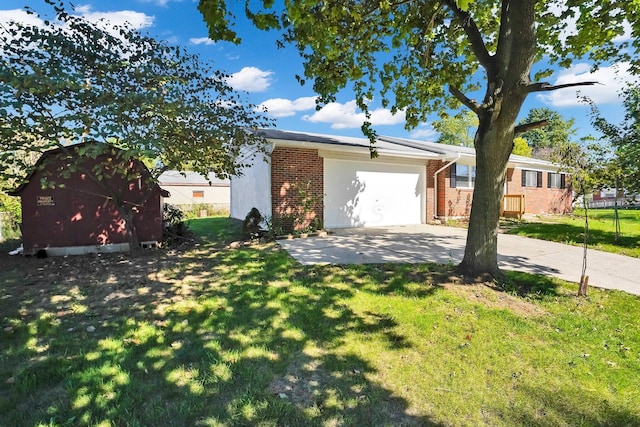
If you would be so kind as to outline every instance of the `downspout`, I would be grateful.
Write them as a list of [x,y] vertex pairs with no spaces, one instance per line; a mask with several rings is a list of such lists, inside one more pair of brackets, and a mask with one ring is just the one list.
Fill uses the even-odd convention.
[[438,190],[437,177],[439,173],[445,169],[458,161],[461,157],[461,153],[458,153],[456,158],[445,165],[443,166],[434,173],[434,218],[438,218]]

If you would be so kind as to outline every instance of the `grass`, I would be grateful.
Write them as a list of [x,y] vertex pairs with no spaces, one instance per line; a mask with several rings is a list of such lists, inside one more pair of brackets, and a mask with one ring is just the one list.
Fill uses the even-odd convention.
[[189,223],[202,237],[199,247],[181,252],[149,251],[134,259],[119,255],[39,259],[0,258],[9,268],[0,269],[0,410],[3,425],[198,426],[258,425],[262,426],[537,425],[640,425],[640,332],[637,319],[640,297],[592,288],[588,298],[575,298],[576,286],[541,276],[510,273],[506,282],[462,285],[450,266],[433,265],[300,266],[273,243],[230,249],[223,242],[234,240],[234,225],[224,218],[202,218]]
[[242,221],[222,216],[217,216],[204,219],[190,219],[185,222],[192,232],[206,242],[224,245],[240,237],[242,228]]
[[[619,216],[621,228],[620,238],[616,241],[615,232],[614,213],[613,209],[593,209],[589,211],[589,248],[640,258],[640,210],[619,210]],[[573,215],[565,216],[540,217],[539,221],[531,222],[511,223],[506,232],[513,234],[575,245],[582,245],[584,238],[584,211],[576,210]]]

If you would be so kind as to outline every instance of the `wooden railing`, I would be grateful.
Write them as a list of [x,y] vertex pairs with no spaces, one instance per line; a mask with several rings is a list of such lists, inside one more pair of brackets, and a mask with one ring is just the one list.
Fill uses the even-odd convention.
[[501,216],[508,217],[516,217],[521,220],[525,212],[525,195],[504,195],[503,198],[502,205]]

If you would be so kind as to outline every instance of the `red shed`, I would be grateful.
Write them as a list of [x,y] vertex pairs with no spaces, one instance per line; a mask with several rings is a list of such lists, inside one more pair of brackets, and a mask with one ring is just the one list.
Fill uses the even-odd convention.
[[[150,174],[143,162],[126,156],[123,151],[109,145],[93,142],[86,142],[48,151],[43,154],[25,183],[11,193],[21,197],[22,213],[22,230],[24,254],[31,255],[43,250],[49,255],[70,255],[103,252],[129,251],[129,242],[138,242],[142,245],[156,245],[162,240],[162,198],[169,195],[150,179]],[[126,217],[131,218],[128,225]]]

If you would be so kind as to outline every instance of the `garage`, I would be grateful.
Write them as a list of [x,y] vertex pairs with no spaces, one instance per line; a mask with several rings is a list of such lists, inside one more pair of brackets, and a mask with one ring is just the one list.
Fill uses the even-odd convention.
[[425,223],[425,193],[426,189],[425,180],[426,169],[424,165],[417,164],[397,163],[378,159],[363,160],[334,159],[325,157],[323,169],[324,181],[324,223],[326,228],[368,227]]

